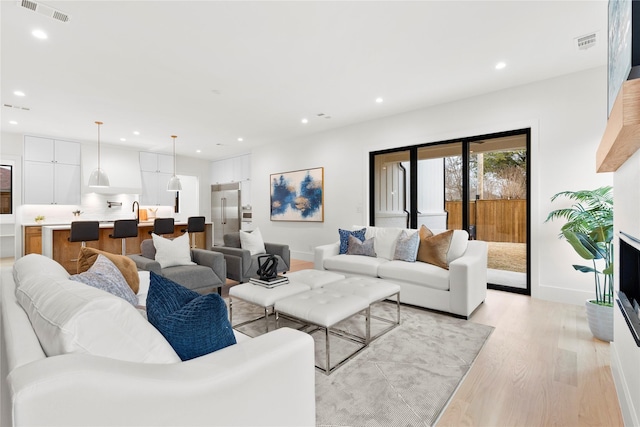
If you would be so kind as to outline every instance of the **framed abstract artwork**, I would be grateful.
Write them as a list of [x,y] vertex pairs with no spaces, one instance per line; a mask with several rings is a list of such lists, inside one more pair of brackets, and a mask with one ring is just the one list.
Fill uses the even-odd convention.
[[291,221],[324,222],[324,206],[323,202],[324,192],[324,167],[270,174],[270,195],[271,207],[270,217],[272,221]]

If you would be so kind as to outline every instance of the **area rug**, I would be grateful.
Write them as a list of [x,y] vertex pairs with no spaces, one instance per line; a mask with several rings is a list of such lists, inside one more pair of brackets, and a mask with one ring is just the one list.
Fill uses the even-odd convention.
[[[369,347],[328,376],[316,370],[316,425],[321,426],[431,426],[435,424],[490,335],[494,331],[491,327],[409,306],[403,305],[401,309],[401,325],[372,342]],[[234,324],[260,315],[263,309],[234,300]],[[331,357],[337,361],[344,354],[348,354],[354,344],[336,337],[331,337]],[[361,334],[364,330],[364,317],[357,316],[337,326],[352,333]],[[386,318],[394,318],[396,307],[393,303],[384,302],[375,306],[374,314]],[[315,333],[316,363],[324,366],[324,333]],[[264,333],[264,320],[243,327],[242,331],[251,336]],[[372,333],[384,326],[379,322],[372,322]],[[292,327],[297,325],[285,324]]]

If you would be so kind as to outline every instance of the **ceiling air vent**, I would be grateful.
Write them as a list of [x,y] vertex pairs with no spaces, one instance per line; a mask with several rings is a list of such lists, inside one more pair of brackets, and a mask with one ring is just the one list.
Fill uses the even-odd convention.
[[580,50],[585,50],[594,46],[595,46],[596,42],[596,33],[593,33],[579,37],[575,39],[577,47]]
[[68,22],[70,19],[70,15],[46,5],[30,0],[18,0],[17,4],[20,6],[48,17],[62,22]]
[[7,103],[3,104],[4,107],[16,109],[28,111],[30,111],[30,108],[28,107],[18,106],[10,104],[5,104]]

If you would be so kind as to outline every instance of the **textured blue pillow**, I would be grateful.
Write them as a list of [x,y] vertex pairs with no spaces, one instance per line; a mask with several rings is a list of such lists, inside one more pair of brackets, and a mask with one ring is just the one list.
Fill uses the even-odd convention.
[[235,336],[227,316],[226,302],[217,294],[201,295],[157,274],[150,272],[150,284],[147,299],[147,316],[150,323],[156,327],[170,344],[183,361],[192,359],[215,351],[236,343]]
[[338,230],[340,238],[340,245],[339,254],[346,254],[348,249],[349,236],[351,235],[357,238],[361,241],[365,241],[365,236],[366,228],[361,229],[353,231],[340,229]]
[[415,262],[417,258],[417,254],[420,242],[419,235],[418,231],[413,233],[410,236],[406,230],[403,229],[396,242],[396,246],[393,260],[400,260],[410,262]]

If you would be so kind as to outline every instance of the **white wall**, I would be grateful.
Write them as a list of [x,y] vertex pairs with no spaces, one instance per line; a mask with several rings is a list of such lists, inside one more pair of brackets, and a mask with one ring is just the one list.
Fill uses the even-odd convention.
[[[593,295],[591,278],[575,271],[571,265],[580,261],[569,245],[557,238],[561,223],[543,223],[549,211],[562,206],[558,203],[551,205],[549,198],[558,191],[592,188],[613,183],[611,174],[595,174],[595,153],[606,124],[606,68],[595,69],[442,105],[385,118],[255,149],[252,156],[252,198],[254,225],[260,227],[265,240],[289,244],[294,258],[313,260],[313,247],[338,240],[338,227],[368,223],[368,155],[370,151],[530,127],[532,131],[531,164],[532,295],[543,299],[579,304]],[[271,173],[324,166],[325,218],[324,223],[270,222],[268,183]]]

